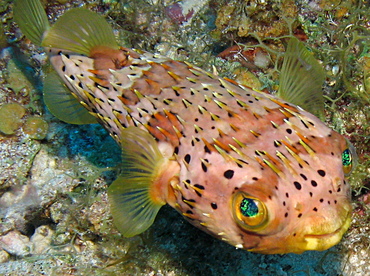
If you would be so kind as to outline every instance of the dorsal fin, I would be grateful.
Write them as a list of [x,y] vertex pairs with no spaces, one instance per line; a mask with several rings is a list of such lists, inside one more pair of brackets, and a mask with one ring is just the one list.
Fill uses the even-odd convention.
[[44,81],[43,94],[43,99],[45,104],[53,115],[62,121],[72,124],[86,124],[97,123],[96,118],[87,111],[72,94],[70,90],[68,89],[60,78],[54,70],[53,72],[48,74]]
[[325,73],[322,67],[303,43],[296,38],[290,38],[284,58],[280,76],[280,84],[277,96],[288,102],[295,104],[318,116],[322,115],[324,104],[322,86],[325,79]]
[[89,56],[92,49],[98,46],[106,46],[115,49],[119,48],[114,36],[112,29],[103,17],[89,10],[81,8],[76,8],[65,12],[48,31],[45,35],[41,45],[44,47],[57,48]]

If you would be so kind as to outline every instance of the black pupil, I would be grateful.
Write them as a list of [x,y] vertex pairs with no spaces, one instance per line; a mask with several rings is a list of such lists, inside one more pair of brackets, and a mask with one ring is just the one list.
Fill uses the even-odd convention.
[[350,149],[347,149],[343,151],[342,156],[342,160],[343,166],[350,166],[351,164],[351,154],[349,150]]
[[245,198],[244,198],[241,203],[240,206],[240,210],[243,215],[247,217],[253,217],[257,215],[258,213],[258,208],[254,200],[253,199]]

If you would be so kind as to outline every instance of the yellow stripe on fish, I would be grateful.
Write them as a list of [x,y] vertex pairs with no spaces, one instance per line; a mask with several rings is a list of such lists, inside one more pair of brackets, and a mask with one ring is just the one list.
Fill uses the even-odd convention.
[[115,226],[127,237],[139,234],[149,228],[162,205],[169,204],[195,226],[235,247],[266,254],[300,252],[307,250],[325,250],[338,243],[350,224],[351,216],[350,187],[346,179],[355,164],[355,151],[343,136],[327,127],[316,117],[304,109],[319,115],[323,106],[321,86],[324,79],[324,72],[308,50],[295,38],[290,38],[282,67],[279,92],[275,96],[245,87],[230,79],[224,79],[189,64],[139,50],[119,47],[109,26],[102,17],[85,9],[68,10],[51,28],[39,0],[16,0],[14,7],[14,16],[23,33],[35,43],[44,46],[57,73],[68,89],[55,88],[55,76],[49,77],[44,88],[45,102],[52,113],[62,120],[71,123],[101,123],[122,148],[123,163],[122,172],[109,188],[108,193]]

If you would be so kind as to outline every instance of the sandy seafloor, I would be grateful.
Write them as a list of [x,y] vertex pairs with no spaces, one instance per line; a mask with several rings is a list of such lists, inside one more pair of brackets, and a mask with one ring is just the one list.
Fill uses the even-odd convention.
[[[16,125],[14,134],[6,135],[0,133],[0,275],[298,275],[343,275],[354,276],[370,275],[370,206],[369,185],[370,125],[369,92],[370,87],[369,18],[368,1],[286,1],[285,6],[278,1],[211,1],[181,1],[182,13],[175,1],[141,0],[134,3],[130,1],[48,1],[48,14],[53,21],[66,8],[85,6],[104,15],[113,26],[118,39],[124,44],[152,51],[157,51],[175,58],[187,59],[208,70],[215,64],[222,75],[233,77],[235,63],[223,61],[214,56],[235,42],[251,43],[246,26],[261,37],[286,35],[281,18],[291,16],[297,18],[301,36],[308,36],[307,43],[322,63],[328,75],[324,90],[326,98],[326,123],[352,141],[359,155],[359,165],[350,180],[353,187],[354,213],[352,225],[340,244],[324,252],[307,252],[300,255],[261,255],[240,250],[213,238],[190,225],[175,211],[168,207],[162,208],[153,226],[142,235],[128,239],[121,237],[112,224],[107,201],[106,189],[116,177],[116,170],[120,165],[120,150],[104,129],[98,125],[79,126],[66,124],[53,117],[43,105],[41,89],[43,75],[48,71],[46,58],[41,49],[24,39],[12,19],[12,1],[1,1],[0,8],[5,38],[1,38],[0,108],[7,103],[16,103],[25,108],[25,115],[8,119],[3,114],[0,120],[10,125]],[[274,76],[271,64],[251,69],[260,77],[263,88],[273,88],[273,82],[266,81],[266,75]],[[36,133],[46,131],[45,125],[40,124],[41,129],[27,131],[27,119],[34,116],[42,119],[48,124],[47,132],[38,137]],[[248,18],[241,15],[253,12],[257,15]],[[270,32],[263,33],[270,23]]]

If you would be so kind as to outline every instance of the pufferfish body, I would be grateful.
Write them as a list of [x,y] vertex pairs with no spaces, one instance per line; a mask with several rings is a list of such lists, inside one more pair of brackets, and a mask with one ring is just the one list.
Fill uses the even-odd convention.
[[[327,127],[316,117],[298,106],[313,110],[322,104],[321,86],[324,73],[307,49],[296,38],[291,38],[288,44],[281,72],[280,88],[276,97],[209,73],[190,64],[139,50],[119,47],[107,22],[94,13],[84,9],[74,9],[66,12],[51,28],[39,0],[18,0],[14,7],[15,18],[21,29],[34,43],[44,46],[59,77],[51,74],[45,81],[44,100],[51,112],[62,120],[71,123],[101,123],[122,148],[123,164],[121,173],[108,190],[112,214],[116,226],[125,237],[137,235],[149,228],[162,205],[169,204],[184,216],[189,222],[206,232],[238,248],[268,254],[324,250],[338,243],[350,224],[351,216],[350,187],[346,179],[352,168],[355,151],[344,137]],[[68,93],[59,86],[60,78],[68,88]]]

